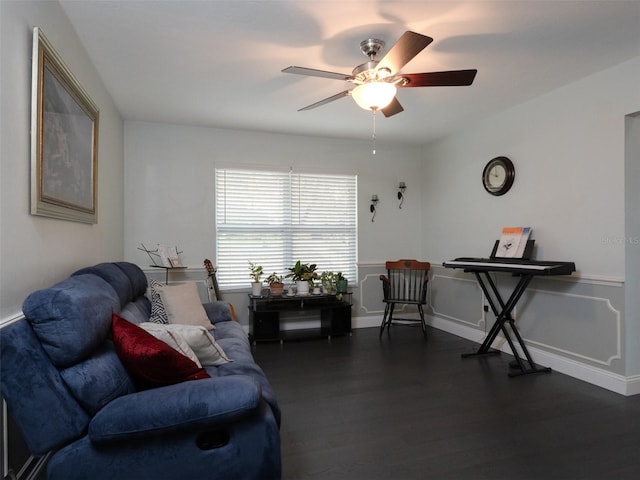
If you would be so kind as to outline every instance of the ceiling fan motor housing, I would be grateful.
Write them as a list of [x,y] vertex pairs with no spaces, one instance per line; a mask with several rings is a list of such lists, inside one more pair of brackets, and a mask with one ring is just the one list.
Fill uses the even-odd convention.
[[377,61],[371,60],[360,65],[354,68],[352,72],[355,82],[353,83],[365,83],[377,80],[378,76],[376,70],[376,68],[379,62]]
[[360,44],[360,48],[363,54],[368,57],[371,61],[379,51],[384,48],[385,42],[379,39],[372,38],[364,40]]

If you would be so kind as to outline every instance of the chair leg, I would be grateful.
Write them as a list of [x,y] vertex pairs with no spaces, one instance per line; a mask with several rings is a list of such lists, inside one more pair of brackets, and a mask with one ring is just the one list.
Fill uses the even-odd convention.
[[394,303],[387,303],[385,309],[379,335],[380,338],[386,326],[387,330],[389,334],[392,321],[392,317],[395,305]]
[[386,303],[385,309],[382,322],[380,327],[379,338],[381,338],[385,328],[385,326],[387,322],[387,317],[389,313],[390,308],[390,304]]
[[422,331],[425,338],[427,337],[427,326],[424,317],[423,306],[420,304],[418,304],[418,310],[420,315]]
[[389,335],[392,324],[393,313],[395,307],[395,303],[392,303],[388,304],[388,314],[386,317],[386,324],[387,332]]
[[390,328],[392,325],[392,319],[396,303],[392,303],[390,304],[390,308],[389,315],[387,321],[387,331],[390,332]]

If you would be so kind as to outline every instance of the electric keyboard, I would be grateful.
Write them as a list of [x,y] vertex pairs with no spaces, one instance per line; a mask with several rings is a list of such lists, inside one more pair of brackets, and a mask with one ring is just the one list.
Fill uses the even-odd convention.
[[505,258],[483,258],[461,257],[454,260],[443,262],[443,266],[447,268],[461,268],[468,272],[505,272],[515,274],[540,275],[569,275],[575,271],[575,262],[540,261]]

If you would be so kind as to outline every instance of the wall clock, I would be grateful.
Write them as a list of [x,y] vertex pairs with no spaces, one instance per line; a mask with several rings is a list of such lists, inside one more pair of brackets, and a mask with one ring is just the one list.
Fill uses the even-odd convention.
[[512,162],[509,158],[502,156],[494,158],[488,162],[483,171],[482,179],[485,190],[492,195],[497,196],[503,195],[509,191],[513,184],[515,176],[515,169]]

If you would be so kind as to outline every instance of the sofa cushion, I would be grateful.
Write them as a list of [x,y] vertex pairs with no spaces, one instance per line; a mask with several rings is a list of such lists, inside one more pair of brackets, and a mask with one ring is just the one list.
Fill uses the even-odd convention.
[[150,301],[145,297],[139,297],[138,299],[125,305],[119,313],[119,315],[131,322],[137,324],[148,322],[150,318],[151,306]]
[[106,343],[88,359],[61,371],[60,375],[71,392],[78,402],[84,407],[86,411],[93,415],[112,400],[120,396],[135,392],[136,388],[132,379],[128,374],[113,348],[111,341]]
[[144,295],[148,286],[147,278],[143,271],[135,264],[128,262],[117,262],[114,264],[125,273],[131,282],[132,292],[133,298],[135,299]]
[[[175,434],[180,431],[191,430],[195,427],[205,428],[228,424],[253,415],[260,406],[261,394],[260,386],[250,377],[232,376],[221,379],[211,379],[149,390],[118,398],[95,415],[89,426],[88,434],[94,444],[121,444],[132,439],[145,439],[149,441],[155,436]],[[187,478],[180,475],[170,478]],[[173,437],[168,437],[166,441],[171,442]],[[210,478],[219,478],[215,474]]]
[[226,363],[230,360],[224,351],[215,340],[208,330],[201,326],[183,325],[162,325],[149,322],[139,325],[144,329],[155,335],[155,333],[163,330],[173,335],[177,335],[184,339],[190,348],[195,354],[203,366],[212,365],[220,365]]
[[220,322],[225,322],[234,320],[231,306],[229,303],[222,301],[215,301],[203,304],[203,308],[204,308],[210,321],[215,325]]
[[141,328],[114,313],[112,321],[113,327],[113,341],[118,356],[129,373],[134,379],[139,388],[144,389],[173,384],[195,379],[209,378],[209,374],[201,367],[185,356]]
[[[280,424],[281,415],[275,394],[263,370],[254,360],[245,335],[244,338],[237,336],[233,337],[221,338],[218,341],[219,344],[233,361],[216,367],[218,377],[224,377],[232,375],[248,376],[254,379],[261,387],[263,397],[271,407],[277,422]],[[244,330],[235,322],[228,322],[237,324],[239,329]],[[216,336],[220,329],[215,332]],[[211,370],[212,366],[206,369]]]
[[216,330],[211,333],[218,342],[222,339],[234,338],[241,342],[246,350],[250,352],[251,348],[248,336],[241,324],[235,321],[229,321],[225,322],[219,322],[216,326]]
[[209,320],[201,302],[196,284],[192,282],[174,285],[160,285],[155,287],[159,292],[167,314],[169,324],[198,325],[210,329],[214,328],[212,323]]
[[32,328],[26,320],[22,319],[0,327],[0,381],[2,397],[6,401],[12,418],[19,425],[25,441],[31,453],[36,456],[42,456],[65,445],[82,436],[90,420],[90,416],[71,393],[37,339]]
[[38,339],[56,367],[65,368],[87,358],[106,340],[111,328],[111,312],[120,310],[120,301],[114,289],[104,279],[92,274],[80,274],[68,278],[49,288],[34,292],[27,297],[23,304],[23,312]]
[[116,292],[120,300],[120,306],[124,305],[129,302],[134,298],[131,282],[128,276],[119,268],[113,263],[101,263],[94,266],[84,268],[73,273],[72,276],[87,274],[93,274],[98,276],[107,282]]

